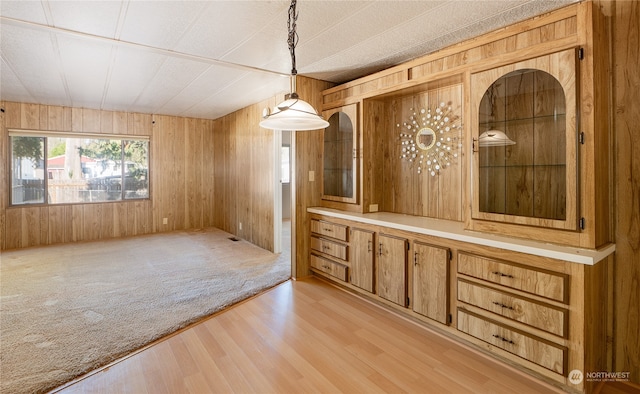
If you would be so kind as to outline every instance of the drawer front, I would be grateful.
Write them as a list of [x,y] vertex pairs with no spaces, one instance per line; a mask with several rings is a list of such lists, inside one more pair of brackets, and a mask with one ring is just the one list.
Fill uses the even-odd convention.
[[311,256],[311,267],[328,274],[334,277],[346,282],[348,278],[347,273],[347,267],[343,265],[313,254]]
[[458,272],[463,274],[495,283],[512,288],[520,290],[564,303],[568,303],[568,275],[546,271],[541,271],[502,261],[487,258],[475,255],[463,253],[458,253]]
[[314,233],[333,238],[343,241],[347,241],[348,226],[338,224],[316,219],[311,219],[311,231]]
[[568,311],[522,298],[509,293],[482,286],[462,280],[458,280],[457,287],[457,294],[458,300],[466,303],[548,332],[562,337],[566,337],[568,324]]
[[348,257],[348,249],[347,245],[342,244],[318,237],[312,236],[311,239],[311,249],[343,260],[347,261]]
[[566,372],[567,352],[567,348],[552,343],[526,334],[462,309],[458,309],[457,318],[458,330],[459,330],[481,340],[539,365],[564,376]]

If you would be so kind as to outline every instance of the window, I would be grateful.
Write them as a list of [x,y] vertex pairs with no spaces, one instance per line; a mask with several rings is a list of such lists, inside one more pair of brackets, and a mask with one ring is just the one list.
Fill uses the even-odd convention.
[[290,146],[281,146],[281,183],[290,183]]
[[130,136],[125,139],[118,136],[56,134],[52,132],[37,132],[21,130],[10,130],[11,160],[11,205],[87,203],[149,198],[149,139]]

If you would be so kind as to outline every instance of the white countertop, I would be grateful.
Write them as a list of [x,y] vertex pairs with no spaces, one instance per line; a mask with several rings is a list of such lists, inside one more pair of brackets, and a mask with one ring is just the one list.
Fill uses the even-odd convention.
[[487,246],[544,257],[552,258],[582,264],[593,265],[615,252],[615,244],[610,244],[600,249],[586,249],[508,237],[466,230],[462,222],[434,219],[423,217],[386,212],[368,213],[364,214],[319,207],[312,207],[307,209],[308,212],[338,218],[375,225],[448,239]]

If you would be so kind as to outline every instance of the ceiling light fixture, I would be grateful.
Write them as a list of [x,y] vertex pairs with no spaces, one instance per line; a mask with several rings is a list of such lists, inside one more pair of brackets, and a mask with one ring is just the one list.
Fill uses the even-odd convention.
[[263,119],[260,123],[260,127],[277,130],[288,130],[295,131],[323,129],[330,125],[328,122],[322,118],[310,104],[300,99],[296,91],[296,76],[297,74],[295,56],[295,48],[297,44],[298,38],[296,31],[296,22],[298,15],[296,12],[296,0],[292,0],[288,14],[288,38],[287,42],[291,56],[292,63],[292,67],[290,79],[291,93],[285,96],[285,101],[277,105],[272,112],[269,108],[265,108],[263,115]]

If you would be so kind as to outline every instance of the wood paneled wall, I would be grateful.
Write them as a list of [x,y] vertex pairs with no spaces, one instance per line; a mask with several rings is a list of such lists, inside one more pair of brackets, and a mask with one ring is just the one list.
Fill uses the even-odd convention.
[[640,384],[640,109],[640,31],[640,2],[634,1],[616,0],[612,9],[613,29],[613,98],[614,102],[612,110],[615,145],[615,164],[616,256],[614,265],[614,371],[630,371],[632,381]]
[[[420,114],[420,109],[431,110],[435,116],[435,110],[442,102],[451,107],[451,114],[458,117],[452,124],[460,125],[464,114],[463,103],[463,87],[461,83],[449,86],[432,89],[417,94],[386,99],[381,109],[384,113],[372,115],[365,114],[365,116],[384,116],[384,122],[375,131],[382,139],[382,161],[376,166],[382,170],[376,177],[381,176],[382,182],[381,190],[375,192],[382,211],[458,221],[463,221],[462,186],[464,156],[463,147],[455,147],[454,151],[458,151],[458,158],[450,160],[451,166],[442,169],[436,176],[429,175],[426,164],[423,165],[423,173],[418,173],[416,163],[401,158],[400,132],[406,132],[404,128],[396,126],[411,122],[409,118],[414,112]],[[365,120],[364,124],[373,125],[375,121]],[[463,133],[462,128],[458,134],[462,142]]]
[[220,191],[216,196],[215,217],[214,226],[236,235],[267,250],[273,251],[274,207],[274,180],[275,175],[274,132],[259,127],[263,108],[268,107],[273,108],[276,103],[276,97],[247,107],[216,120],[214,125],[216,142],[215,151],[214,189]]
[[[292,218],[291,224],[292,228],[292,246],[291,255],[294,260],[292,271],[292,276],[296,279],[310,275],[309,265],[310,237],[310,222],[309,215],[306,211],[308,207],[321,205],[322,191],[322,186],[320,182],[323,169],[322,151],[323,139],[323,134],[321,130],[293,132],[291,136],[292,158],[292,169],[291,186],[293,193],[291,205],[295,208],[295,214]],[[334,85],[327,82],[297,76],[297,92],[301,98],[309,103],[318,111],[321,107],[322,97],[320,92]],[[309,172],[314,171],[314,180],[310,181]]]
[[[212,179],[214,170],[213,149],[214,142],[213,121],[207,120],[110,111],[9,102],[2,102],[0,145],[1,156],[0,199],[0,238],[2,250],[59,243],[105,239],[192,228],[200,228],[214,225],[213,219],[215,196]],[[41,206],[23,206],[9,207],[8,179],[9,163],[8,128],[32,129],[39,130],[149,136],[151,145],[150,160],[151,199],[119,202]],[[167,218],[168,223],[163,225],[163,218]]]

